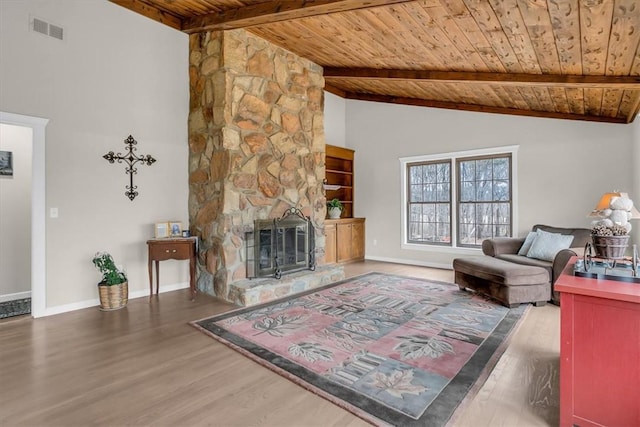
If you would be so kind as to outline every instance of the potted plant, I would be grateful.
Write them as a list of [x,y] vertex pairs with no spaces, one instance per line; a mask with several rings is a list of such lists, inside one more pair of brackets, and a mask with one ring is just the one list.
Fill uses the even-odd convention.
[[340,218],[343,207],[342,203],[336,198],[335,198],[326,203],[328,204],[327,205],[328,213],[330,219],[336,219]]
[[621,225],[616,224],[610,225],[600,223],[593,226],[591,232],[593,245],[595,249],[596,256],[601,258],[610,259],[620,259],[624,257],[625,250],[628,246],[629,236],[627,228]]
[[104,311],[116,310],[125,307],[128,301],[128,285],[126,273],[116,267],[115,263],[111,255],[106,252],[97,252],[92,261],[102,275],[102,279],[98,284],[100,300],[100,309]]

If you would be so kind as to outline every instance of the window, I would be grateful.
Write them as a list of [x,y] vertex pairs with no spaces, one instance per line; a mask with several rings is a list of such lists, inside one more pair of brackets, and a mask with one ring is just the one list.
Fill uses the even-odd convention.
[[415,243],[450,244],[451,240],[451,166],[450,162],[433,162],[431,163],[417,163],[408,165],[409,189],[409,223],[408,242]]
[[513,236],[514,212],[514,158],[518,148],[511,146],[498,149],[480,150],[436,156],[424,156],[401,159],[404,186],[403,217],[404,243],[415,247],[435,245],[455,247],[480,247],[484,238]]
[[470,159],[458,159],[456,163],[457,181],[459,186],[458,213],[458,246],[480,246],[484,239],[494,237],[511,237],[511,155],[499,155],[498,156]]

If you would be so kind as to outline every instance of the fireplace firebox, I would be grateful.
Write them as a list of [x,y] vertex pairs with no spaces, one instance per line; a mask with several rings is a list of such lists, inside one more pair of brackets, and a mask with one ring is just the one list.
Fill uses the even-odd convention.
[[254,225],[254,230],[246,234],[246,244],[247,278],[273,277],[280,279],[282,275],[306,269],[315,270],[315,251],[314,230],[309,218],[303,215],[298,208],[289,208],[280,219],[266,220],[255,220]]

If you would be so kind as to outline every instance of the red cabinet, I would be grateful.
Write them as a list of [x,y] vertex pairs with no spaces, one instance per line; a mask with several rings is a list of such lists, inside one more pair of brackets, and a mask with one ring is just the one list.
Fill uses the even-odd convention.
[[560,426],[640,426],[640,284],[578,277],[573,276],[574,257],[554,286],[561,294],[560,422]]

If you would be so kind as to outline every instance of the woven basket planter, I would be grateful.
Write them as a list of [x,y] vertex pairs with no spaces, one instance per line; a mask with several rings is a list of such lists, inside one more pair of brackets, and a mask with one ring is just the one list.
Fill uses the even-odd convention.
[[623,259],[630,237],[629,235],[617,236],[600,236],[592,235],[592,240],[596,255],[596,257],[608,259]]
[[100,301],[100,310],[107,311],[117,310],[126,306],[128,302],[128,281],[118,285],[105,286],[107,285],[98,285]]

